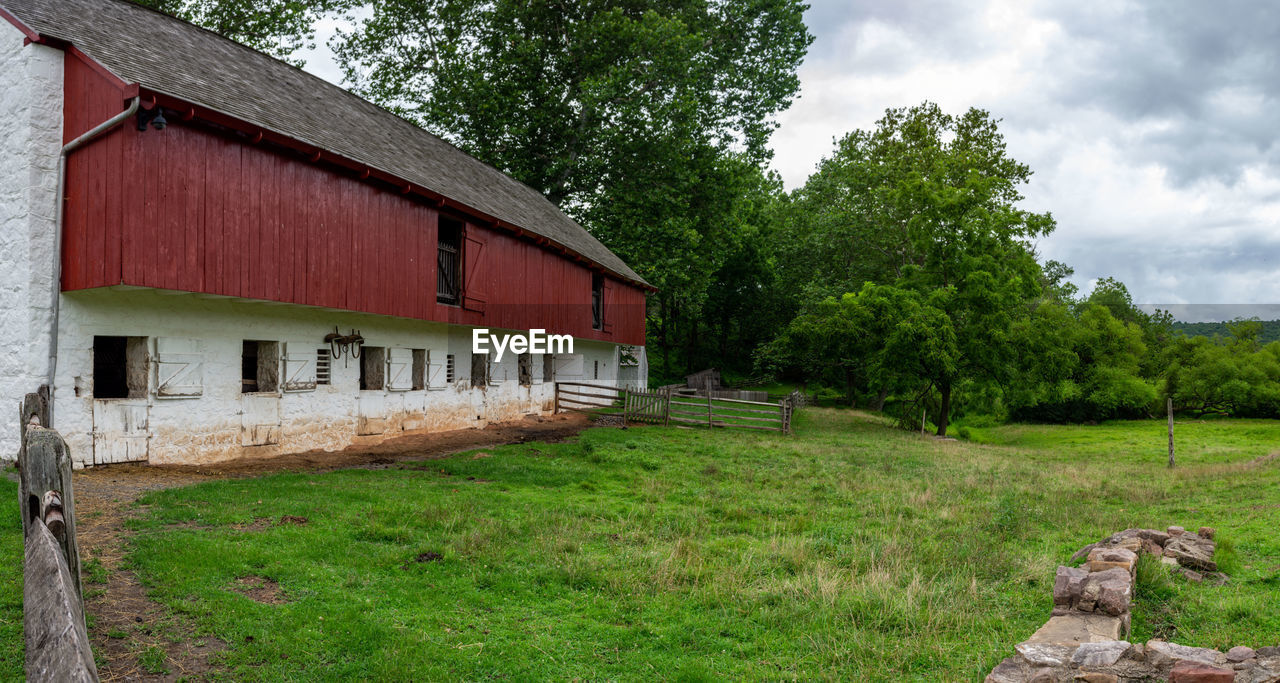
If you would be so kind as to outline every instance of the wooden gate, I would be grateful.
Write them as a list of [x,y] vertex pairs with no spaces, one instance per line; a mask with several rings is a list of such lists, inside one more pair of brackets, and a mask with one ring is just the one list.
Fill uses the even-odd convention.
[[646,392],[627,389],[623,389],[624,419],[628,422],[638,422],[658,424],[666,424],[668,416],[667,412],[669,403],[668,396],[662,392]]

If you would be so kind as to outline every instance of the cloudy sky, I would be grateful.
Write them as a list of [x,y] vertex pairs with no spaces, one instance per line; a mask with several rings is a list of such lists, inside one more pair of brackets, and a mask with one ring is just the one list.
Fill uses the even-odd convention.
[[[1026,207],[1054,213],[1058,230],[1038,245],[1041,254],[1075,267],[1077,284],[1087,290],[1094,279],[1111,275],[1128,284],[1137,302],[1165,304],[1280,304],[1280,36],[1280,3],[1156,0],[1150,2],[986,0],[972,2],[921,0],[866,2],[812,0],[806,19],[817,39],[801,72],[802,96],[781,118],[774,164],[790,188],[802,183],[836,138],[851,129],[872,127],[885,108],[933,100],[952,113],[979,106],[1002,119],[1011,154],[1036,171],[1026,191]],[[1190,319],[1197,309],[1178,307]]]
[[[1095,279],[1113,275],[1127,284],[1140,304],[1280,304],[1280,52],[1280,2],[1173,0],[1082,2],[1075,0],[813,0],[806,19],[816,39],[801,70],[802,96],[780,119],[774,165],[790,188],[801,185],[838,136],[856,128],[871,128],[886,108],[934,101],[953,113],[980,106],[1002,119],[1011,154],[1036,172],[1025,191],[1027,208],[1052,211],[1058,230],[1037,245],[1042,255],[1074,266],[1077,284],[1087,291]],[[1280,318],[1280,310],[1175,308],[1186,319],[1231,317],[1252,312]],[[308,69],[335,81],[339,75],[326,54],[318,53],[308,59]]]

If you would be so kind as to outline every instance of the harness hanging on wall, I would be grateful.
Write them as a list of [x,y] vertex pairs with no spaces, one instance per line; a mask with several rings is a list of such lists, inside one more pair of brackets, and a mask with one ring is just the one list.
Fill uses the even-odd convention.
[[342,335],[336,325],[334,332],[326,335],[324,341],[329,344],[332,358],[336,359],[343,358],[345,352],[347,359],[359,359],[364,339],[358,330],[352,329],[348,335]]

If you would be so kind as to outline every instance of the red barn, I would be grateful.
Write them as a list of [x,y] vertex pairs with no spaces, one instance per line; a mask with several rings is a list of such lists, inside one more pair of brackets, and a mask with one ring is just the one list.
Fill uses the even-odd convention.
[[[454,429],[548,411],[555,379],[645,384],[645,280],[541,194],[388,112],[305,72],[180,20],[120,0],[0,0],[0,100],[6,164],[0,175],[1,320],[16,340],[0,365],[0,403],[13,404],[43,384],[52,387],[54,424],[66,437],[79,465],[142,460],[158,463],[196,463],[253,454],[340,447],[408,431]],[[485,328],[502,340],[534,330],[573,338],[573,347],[474,354],[474,333]],[[16,450],[16,424],[0,431],[0,449]]]

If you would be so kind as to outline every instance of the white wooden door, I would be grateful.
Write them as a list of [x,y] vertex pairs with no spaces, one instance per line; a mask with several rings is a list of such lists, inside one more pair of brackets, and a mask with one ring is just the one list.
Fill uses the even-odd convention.
[[276,394],[264,394],[247,393],[241,395],[242,446],[254,446],[278,444],[280,440],[281,427],[280,408],[280,397]]
[[385,430],[385,413],[386,407],[385,394],[380,390],[368,390],[360,392],[357,401],[357,435],[367,435],[382,434]]
[[93,401],[93,461],[95,465],[125,462],[144,461],[148,459],[149,434],[149,407],[147,399],[108,399]]

